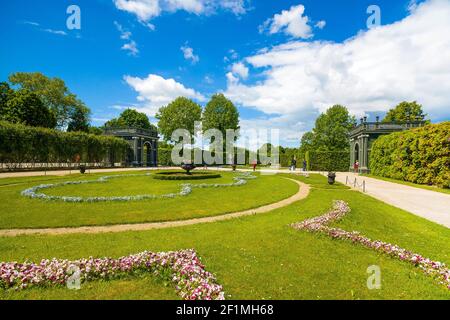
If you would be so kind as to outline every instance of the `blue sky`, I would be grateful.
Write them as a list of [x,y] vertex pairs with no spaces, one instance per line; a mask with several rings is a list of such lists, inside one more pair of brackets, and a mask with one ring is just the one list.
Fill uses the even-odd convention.
[[[424,5],[407,1],[381,1],[349,0],[333,1],[305,0],[301,1],[187,0],[40,0],[16,0],[1,2],[0,28],[2,35],[0,54],[0,81],[5,81],[10,73],[19,71],[28,72],[39,71],[49,76],[63,78],[71,91],[79,96],[92,110],[93,125],[101,125],[106,120],[118,115],[123,107],[134,107],[152,116],[157,108],[175,96],[184,93],[204,105],[213,92],[225,92],[239,107],[243,126],[280,128],[283,145],[297,146],[302,133],[310,129],[317,114],[336,102],[344,104],[357,116],[380,114],[404,99],[421,101],[433,121],[449,120],[448,80],[448,59],[439,52],[447,47],[448,41],[437,36],[426,45],[421,41],[423,29],[412,26],[421,25],[444,32],[449,25],[442,19],[432,19],[433,14],[448,10],[448,0],[425,1]],[[67,7],[74,4],[81,8],[81,30],[67,30]],[[369,31],[366,26],[368,5],[377,4],[381,10],[381,26]],[[431,54],[433,58],[430,66],[424,65],[424,57]],[[412,43],[411,50],[400,51],[406,43]],[[393,90],[400,81],[406,86]],[[440,78],[438,85],[429,79]],[[375,46],[369,51],[365,44]]]

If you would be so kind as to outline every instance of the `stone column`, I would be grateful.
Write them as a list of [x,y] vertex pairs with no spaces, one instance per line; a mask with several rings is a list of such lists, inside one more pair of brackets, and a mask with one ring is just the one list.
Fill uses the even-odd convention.
[[367,135],[362,135],[358,138],[360,138],[361,145],[360,143],[360,172],[365,173],[369,172],[368,171],[368,141],[369,135],[365,134]]
[[351,138],[350,141],[350,163],[349,170],[352,171],[353,169],[353,165],[355,162],[355,158],[354,153],[355,143],[354,138]]
[[134,137],[132,138],[134,141],[134,145],[133,149],[134,153],[134,165],[135,167],[138,163],[138,137]]

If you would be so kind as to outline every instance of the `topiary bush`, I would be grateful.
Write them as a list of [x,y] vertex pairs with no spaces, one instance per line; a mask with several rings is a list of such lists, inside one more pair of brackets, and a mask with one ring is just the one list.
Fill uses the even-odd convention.
[[370,163],[371,173],[375,175],[421,184],[434,185],[445,188],[450,188],[450,121],[441,123],[428,125],[424,127],[382,136],[375,140],[372,146],[370,157]]

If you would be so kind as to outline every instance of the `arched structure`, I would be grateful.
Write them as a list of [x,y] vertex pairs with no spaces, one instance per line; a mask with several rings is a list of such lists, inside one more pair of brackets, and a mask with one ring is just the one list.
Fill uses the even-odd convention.
[[128,142],[130,146],[130,151],[127,157],[127,165],[143,167],[156,167],[158,164],[158,156],[157,152],[158,148],[158,133],[156,129],[145,129],[129,127],[106,127],[104,130],[104,134],[122,138]]
[[416,121],[401,123],[384,123],[379,121],[379,117],[376,118],[376,122],[367,122],[367,117],[365,117],[360,119],[360,124],[355,126],[349,133],[350,143],[350,169],[352,172],[355,161],[359,161],[359,171],[362,173],[366,173],[370,171],[369,158],[372,144],[379,136],[389,134],[394,132],[407,130],[414,128],[425,126],[425,121]]

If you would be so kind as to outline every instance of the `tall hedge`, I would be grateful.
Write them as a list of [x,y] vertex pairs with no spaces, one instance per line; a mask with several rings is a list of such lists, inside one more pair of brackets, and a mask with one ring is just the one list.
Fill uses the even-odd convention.
[[446,188],[450,188],[450,122],[448,121],[443,123],[428,125],[424,127],[395,133],[380,137],[373,143],[370,158],[370,164],[371,172],[375,175],[421,184],[435,185]]
[[158,165],[163,166],[172,166],[173,164],[171,160],[171,155],[172,149],[168,148],[158,148]]
[[350,155],[349,151],[309,151],[309,170],[314,171],[342,171],[346,172],[349,168],[350,159]]
[[97,163],[109,158],[111,162],[120,162],[124,161],[128,143],[123,139],[107,136],[99,136],[78,132],[71,132],[67,133],[51,129],[32,127],[0,121],[0,162],[5,164],[9,167],[14,167],[23,163],[68,163],[75,162],[77,155],[80,155],[80,162]]

